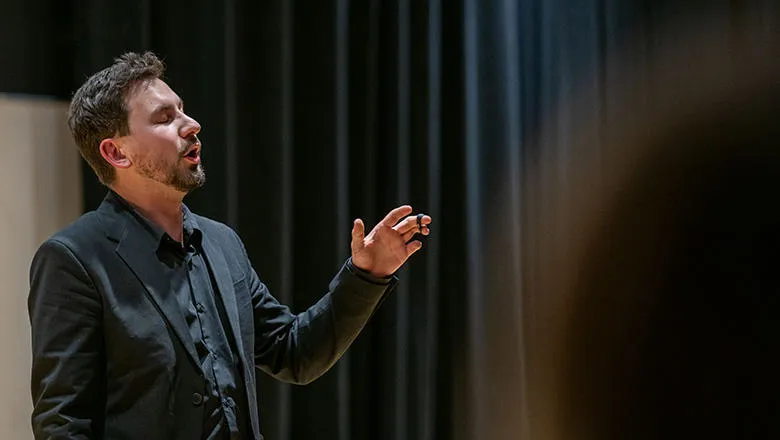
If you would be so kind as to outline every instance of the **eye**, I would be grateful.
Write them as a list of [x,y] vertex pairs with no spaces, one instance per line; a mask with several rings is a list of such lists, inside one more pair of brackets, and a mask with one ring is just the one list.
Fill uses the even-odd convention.
[[160,115],[153,121],[157,124],[167,124],[173,121],[174,119],[173,114],[172,116],[169,112],[164,114]]

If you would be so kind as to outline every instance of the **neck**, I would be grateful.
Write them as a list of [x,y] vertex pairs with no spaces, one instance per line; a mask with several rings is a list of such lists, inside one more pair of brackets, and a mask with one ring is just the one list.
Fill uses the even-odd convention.
[[148,185],[133,184],[132,188],[128,185],[122,185],[118,182],[110,188],[117,193],[146,218],[161,228],[176,241],[183,242],[183,223],[182,202],[185,194],[168,188],[152,187]]

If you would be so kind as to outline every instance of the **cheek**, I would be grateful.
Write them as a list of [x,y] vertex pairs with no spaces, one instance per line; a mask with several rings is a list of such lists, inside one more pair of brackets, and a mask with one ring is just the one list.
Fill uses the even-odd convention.
[[146,134],[138,137],[138,144],[134,155],[137,160],[159,162],[173,162],[179,158],[180,138],[175,134],[161,130],[161,131]]
[[169,152],[157,150],[152,147],[137,151],[131,160],[134,164],[145,169],[155,169],[160,170],[169,168],[175,164],[178,159],[178,156]]
[[160,148],[167,146],[170,148],[175,149],[181,141],[177,127],[173,124],[169,124],[167,125],[159,125],[154,127],[145,134],[148,142],[160,146]]

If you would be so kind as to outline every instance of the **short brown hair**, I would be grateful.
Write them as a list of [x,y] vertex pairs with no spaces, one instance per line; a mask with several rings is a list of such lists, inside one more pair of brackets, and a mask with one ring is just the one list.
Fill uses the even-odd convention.
[[98,148],[102,140],[117,135],[126,135],[129,131],[126,99],[129,92],[139,83],[160,78],[164,75],[164,64],[153,52],[136,53],[128,52],[115,59],[112,65],[92,75],[75,93],[70,104],[68,119],[68,124],[81,155],[92,168],[101,182],[107,186],[115,180],[115,170],[102,156]]

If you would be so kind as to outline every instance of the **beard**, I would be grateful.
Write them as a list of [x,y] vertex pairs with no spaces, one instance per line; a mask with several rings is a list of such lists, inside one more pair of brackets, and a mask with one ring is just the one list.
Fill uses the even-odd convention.
[[180,192],[187,193],[204,185],[206,180],[205,171],[201,163],[184,165],[183,166],[181,157],[172,162],[163,160],[154,160],[150,158],[145,158],[145,160],[137,161],[136,165],[139,173],[144,176],[150,179],[165,185]]

